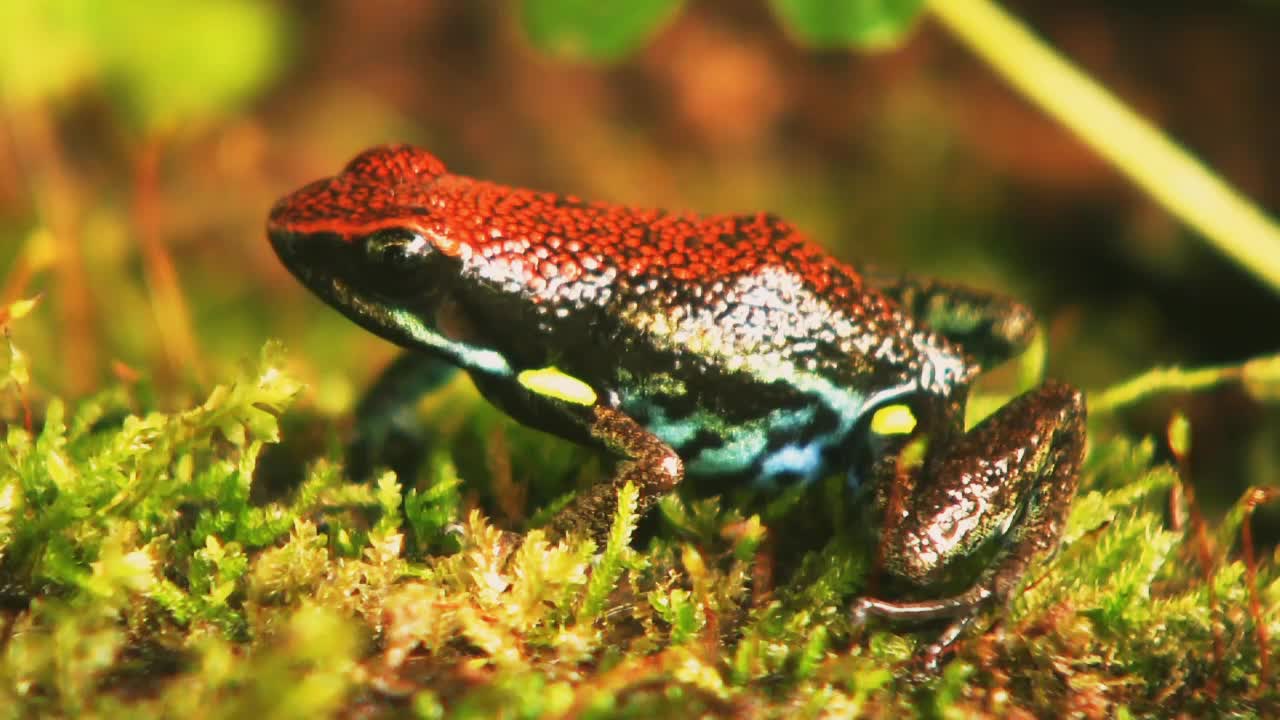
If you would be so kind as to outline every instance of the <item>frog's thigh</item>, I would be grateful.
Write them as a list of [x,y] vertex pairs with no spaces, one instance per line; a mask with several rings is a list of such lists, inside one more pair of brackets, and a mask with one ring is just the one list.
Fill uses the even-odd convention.
[[[990,482],[1006,482],[1021,487],[1023,512],[1005,536],[1002,557],[993,563],[978,584],[986,586],[995,600],[1002,601],[1015,589],[1032,560],[1056,549],[1076,491],[1085,448],[1085,407],[1082,394],[1074,387],[1056,382],[1047,382],[1014,400],[972,431],[978,447],[999,448],[1003,445],[1010,448],[1009,455],[1020,455],[1019,446],[1025,453],[1024,465],[1010,464],[1007,469],[997,468]],[[1021,482],[1014,475],[1025,475]]]
[[977,360],[981,368],[990,368],[1020,353],[1034,338],[1036,328],[1034,316],[1026,306],[1009,297],[983,290],[945,282],[907,277],[897,277],[876,286],[878,290],[894,301],[917,322],[936,331],[956,343]]
[[[1032,560],[1056,548],[1077,485],[1085,440],[1083,399],[1079,391],[1065,384],[1049,382],[1016,398],[964,435],[930,455],[910,502],[909,517],[922,517],[946,503],[943,498],[965,490],[953,482],[958,476],[980,484],[990,510],[1002,506],[1011,524],[1003,536],[998,554],[971,588],[956,596],[918,602],[893,602],[864,598],[853,605],[855,619],[871,614],[902,620],[919,620],[962,615],[951,637],[978,606],[989,602],[1002,603],[1017,586]],[[886,558],[896,549],[911,553],[916,544],[886,536]],[[901,528],[903,536],[912,533],[929,537],[948,534],[941,524],[933,528]],[[897,558],[904,567],[923,559],[916,556]]]

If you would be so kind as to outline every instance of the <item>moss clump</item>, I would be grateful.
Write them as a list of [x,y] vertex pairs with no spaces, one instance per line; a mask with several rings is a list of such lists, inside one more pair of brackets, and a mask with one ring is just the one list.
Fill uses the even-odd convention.
[[535,528],[520,543],[485,517],[447,449],[432,452],[419,485],[406,491],[390,473],[369,484],[351,484],[333,458],[313,460],[283,499],[260,503],[252,492],[264,446],[280,439],[279,418],[299,393],[273,346],[194,409],[140,413],[125,387],[112,388],[68,410],[52,399],[31,428],[24,419],[25,360],[11,345],[2,381],[8,424],[0,450],[0,591],[3,602],[0,714],[66,716],[312,717],[345,714],[471,717],[850,716],[1112,715],[1186,712],[1262,716],[1276,710],[1274,683],[1260,675],[1264,652],[1274,656],[1277,614],[1280,584],[1273,561],[1263,561],[1251,582],[1244,564],[1226,553],[1247,512],[1244,505],[1226,516],[1215,544],[1191,522],[1176,531],[1165,515],[1176,472],[1153,461],[1153,442],[1114,437],[1094,441],[1061,553],[1037,569],[1007,613],[990,613],[939,675],[918,673],[911,657],[932,631],[853,630],[846,604],[861,588],[872,550],[837,502],[830,534],[797,551],[793,569],[769,580],[781,533],[803,534],[807,525],[786,519],[791,497],[765,510],[766,523],[719,499],[664,500],[662,527],[639,543],[633,493],[626,489],[605,548],[576,537],[553,542]]

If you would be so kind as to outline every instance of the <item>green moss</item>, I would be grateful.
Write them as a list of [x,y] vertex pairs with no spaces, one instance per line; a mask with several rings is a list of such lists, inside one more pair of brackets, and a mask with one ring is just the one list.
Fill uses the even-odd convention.
[[[1088,710],[1130,716],[1181,712],[1260,716],[1276,708],[1274,684],[1261,678],[1257,620],[1275,637],[1280,580],[1270,559],[1258,568],[1259,614],[1252,614],[1246,568],[1230,550],[1247,513],[1242,503],[1200,541],[1192,523],[1175,530],[1166,515],[1176,472],[1153,461],[1153,443],[1096,433],[1061,553],[1036,569],[1007,612],[987,614],[939,674],[920,673],[912,656],[936,631],[879,626],[851,629],[846,605],[862,588],[872,552],[835,484],[810,492],[829,511],[823,537],[785,543],[816,531],[804,497],[777,499],[757,517],[736,501],[670,498],[661,503],[662,527],[638,532],[633,488],[625,488],[605,548],[576,537],[554,542],[535,529],[518,541],[471,504],[511,486],[478,474],[463,480],[447,443],[430,452],[418,485],[405,489],[390,473],[369,484],[351,484],[331,459],[313,460],[283,499],[260,503],[252,493],[264,447],[280,440],[279,420],[300,389],[281,369],[278,348],[272,347],[193,409],[142,413],[127,388],[116,386],[75,406],[49,401],[28,430],[18,401],[27,382],[22,354],[11,346],[3,380],[8,424],[0,450],[0,583],[5,617],[0,702],[4,715],[264,716],[308,718],[343,712],[430,717],[629,717],[761,714],[767,716],[999,716],[1016,709],[1045,716]],[[479,411],[459,436],[485,436],[499,419]],[[545,472],[563,477],[563,458],[550,456]],[[526,510],[510,497],[502,507]]]

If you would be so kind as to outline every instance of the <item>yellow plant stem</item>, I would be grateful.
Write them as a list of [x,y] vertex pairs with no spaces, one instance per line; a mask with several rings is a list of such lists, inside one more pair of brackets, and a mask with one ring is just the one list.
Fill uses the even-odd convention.
[[1240,364],[1192,369],[1172,368],[1156,368],[1100,392],[1091,394],[1087,400],[1090,413],[1105,413],[1134,403],[1148,396],[1163,392],[1184,392],[1202,390],[1227,382],[1241,381],[1251,394],[1262,399],[1280,399],[1280,354],[1259,357]]
[[1057,53],[991,0],[928,0],[932,15],[1027,97],[1078,136],[1179,218],[1206,236],[1213,245],[1280,292],[1280,229],[1266,214],[1123,103]]

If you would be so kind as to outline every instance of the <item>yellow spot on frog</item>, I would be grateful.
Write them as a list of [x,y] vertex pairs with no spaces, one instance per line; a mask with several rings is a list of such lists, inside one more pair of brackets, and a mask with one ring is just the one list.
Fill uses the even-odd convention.
[[594,405],[598,399],[596,393],[588,384],[553,367],[521,371],[517,377],[518,382],[529,391],[566,402],[583,405]]
[[879,435],[890,435],[909,434],[915,429],[917,421],[910,408],[903,404],[895,404],[883,407],[876,411],[871,420],[871,431]]

